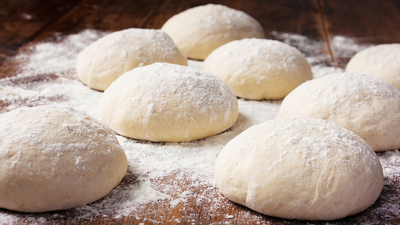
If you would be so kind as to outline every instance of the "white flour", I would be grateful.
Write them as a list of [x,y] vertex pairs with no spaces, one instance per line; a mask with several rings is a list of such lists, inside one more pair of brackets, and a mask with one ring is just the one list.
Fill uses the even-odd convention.
[[[36,214],[24,214],[0,209],[0,224],[7,224],[23,222],[32,224],[59,223],[65,218],[71,223],[89,222],[96,217],[111,217],[117,219],[130,214],[135,215],[135,211],[146,212],[145,210],[155,211],[159,207],[180,207],[186,213],[178,218],[163,214],[164,222],[191,222],[198,217],[191,208],[182,208],[185,202],[194,202],[200,207],[207,203],[210,208],[204,209],[210,216],[226,218],[225,222],[234,221],[238,224],[258,220],[263,217],[249,210],[241,210],[237,215],[219,215],[218,211],[233,205],[218,192],[213,176],[214,163],[219,152],[227,142],[250,126],[274,119],[278,113],[281,101],[249,101],[239,99],[240,115],[236,124],[226,132],[202,140],[184,143],[154,143],[129,139],[117,136],[127,155],[129,164],[128,173],[121,183],[107,197],[88,205],[65,211]],[[77,78],[74,68],[78,52],[95,40],[106,34],[103,32],[87,30],[78,34],[57,38],[56,42],[45,42],[34,45],[26,53],[16,57],[21,63],[21,73],[17,76],[0,80],[0,101],[2,101],[2,113],[26,105],[64,104],[85,112],[94,117],[99,118],[97,110],[102,93],[91,89],[81,83]],[[385,181],[384,190],[376,203],[361,214],[348,218],[349,223],[365,224],[370,223],[375,224],[384,223],[400,216],[399,203],[400,152],[396,150],[378,154],[384,169]],[[330,67],[329,58],[322,51],[324,43],[298,35],[283,33],[273,33],[274,37],[297,48],[303,52],[313,67],[314,77],[320,77],[332,72],[339,72],[343,69]],[[350,57],[357,51],[365,47],[346,37],[333,37],[332,41],[338,58]],[[267,217],[265,223],[286,224],[291,221]],[[189,61],[190,66],[201,67],[202,61]],[[366,215],[374,220],[365,220],[362,215]],[[19,82],[25,79],[32,79],[32,82]],[[154,222],[152,217],[144,222]],[[334,221],[329,224],[340,224]],[[41,81],[34,81],[39,77]]]
[[183,65],[186,65],[186,58],[179,50],[171,38],[164,32],[158,29],[145,29],[131,28],[111,33],[99,39],[88,46],[77,55],[76,72],[81,81],[85,84],[94,89],[103,91],[119,76],[133,68],[151,64],[155,62],[165,62]]
[[[103,94],[99,106],[99,111],[103,122],[119,133],[129,137],[160,142],[165,141],[179,142],[199,139],[209,135],[219,133],[231,127],[235,122],[238,115],[238,102],[236,96],[226,83],[215,76],[199,69],[167,63],[155,63],[150,66],[144,66],[125,73],[112,83]],[[131,121],[130,127],[135,127],[135,130],[125,128],[126,123],[120,121]],[[176,124],[177,118],[180,123]]]

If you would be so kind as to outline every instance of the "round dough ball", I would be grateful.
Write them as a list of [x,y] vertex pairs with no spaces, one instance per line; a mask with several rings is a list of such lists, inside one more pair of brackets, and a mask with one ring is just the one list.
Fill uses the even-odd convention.
[[295,48],[283,43],[277,41],[261,39],[246,39],[238,41],[233,41],[218,48],[209,55],[204,62],[202,69],[217,76],[226,82],[238,97],[260,100],[261,99],[279,99],[283,98],[295,88],[302,83],[308,80],[312,79],[311,67],[303,55]]
[[387,82],[392,85],[398,89],[400,89],[400,44],[385,44],[368,48],[356,54],[349,62],[346,68],[346,72],[351,72],[362,73],[379,78]]
[[40,106],[32,108],[25,107],[0,115],[0,208],[24,212],[40,212],[67,209],[84,205],[97,200],[105,196],[121,181],[127,170],[127,158],[113,131],[98,121],[81,112],[76,111],[69,107],[51,106]]
[[77,60],[76,68],[79,79],[85,84],[91,88],[103,91],[108,88],[111,83],[124,73],[134,68],[158,62],[165,62],[183,65],[187,65],[187,61],[185,57],[167,34],[160,30],[142,29],[137,29],[133,28],[112,33],[101,38],[94,42],[79,53]]
[[102,121],[118,133],[128,137],[158,142],[179,142],[199,139],[219,133],[229,128],[235,123],[238,116],[238,103],[234,94],[223,81],[212,75],[198,69],[166,63],[156,63],[151,65],[134,69],[126,73],[116,80],[104,93],[101,99],[99,108]]
[[400,106],[400,91],[382,80],[363,74],[342,73],[340,74],[333,74],[304,83],[294,90],[283,100],[278,117],[280,118],[293,117],[302,117],[324,119],[350,130],[357,134],[369,144],[373,150],[380,151],[396,149],[400,148]]
[[231,41],[247,38],[264,38],[264,31],[260,24],[255,19],[243,12],[221,5],[210,4],[206,5],[195,7],[182,12],[172,17],[160,28],[167,33],[174,41],[182,52],[189,58],[203,60],[214,50],[220,46]]
[[373,204],[378,197],[383,187],[383,174],[381,165],[378,158],[371,148],[358,136],[350,131],[324,120],[299,118],[285,119],[270,121],[251,127],[230,141],[221,151],[216,162],[215,173],[215,178],[220,191],[229,199],[235,202],[246,206],[258,212],[271,216],[293,219],[310,220],[332,220],[341,218],[361,212]]

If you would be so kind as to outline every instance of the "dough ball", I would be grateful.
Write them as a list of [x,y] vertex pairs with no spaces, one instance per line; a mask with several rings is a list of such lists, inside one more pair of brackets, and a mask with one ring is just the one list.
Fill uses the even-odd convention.
[[368,48],[356,54],[349,62],[346,68],[346,72],[350,72],[363,73],[383,80],[392,85],[398,89],[400,89],[400,44],[385,44]]
[[327,121],[318,119],[289,118],[279,120],[269,121],[252,127],[231,140],[221,151],[216,162],[215,173],[215,178],[220,191],[229,199],[235,202],[246,206],[258,212],[271,216],[293,219],[310,220],[332,220],[341,218],[361,212],[374,203],[383,188],[383,174],[381,165],[378,158],[371,148],[358,136],[352,132]]
[[127,170],[127,159],[112,130],[98,121],[68,107],[52,106],[40,106],[32,108],[25,107],[0,115],[0,208],[24,212],[40,212],[67,209],[84,205],[97,200],[105,196],[121,181]]
[[283,98],[295,88],[302,83],[308,80],[312,79],[311,67],[300,51],[286,44],[277,41],[261,39],[243,39],[245,40],[233,41],[218,48],[209,55],[204,62],[202,69],[217,76],[226,82],[238,97],[260,100],[261,99],[279,99]]
[[325,119],[354,132],[367,142],[375,151],[380,151],[396,149],[400,148],[400,106],[400,91],[382,80],[363,74],[342,73],[340,74],[333,74],[304,83],[294,90],[283,100],[278,117],[280,118],[293,117],[301,117]]
[[176,15],[171,18],[160,28],[167,33],[172,38],[179,48],[188,58],[204,60],[211,52],[220,46],[231,41],[247,38],[264,38],[264,31],[260,24],[255,19],[243,12],[221,5],[210,4],[191,8]]
[[219,133],[229,128],[235,123],[238,116],[238,103],[234,94],[223,81],[212,75],[198,69],[166,63],[156,63],[151,65],[134,69],[126,73],[116,80],[104,93],[101,99],[99,108],[102,121],[118,133],[128,137],[158,142],[179,142],[199,139]]
[[165,62],[183,65],[187,65],[187,61],[185,57],[180,51],[169,36],[161,30],[141,29],[132,28],[112,33],[105,36],[94,42],[79,53],[77,60],[76,68],[79,79],[85,84],[91,88],[103,91],[115,80],[124,73],[134,68],[158,62]]

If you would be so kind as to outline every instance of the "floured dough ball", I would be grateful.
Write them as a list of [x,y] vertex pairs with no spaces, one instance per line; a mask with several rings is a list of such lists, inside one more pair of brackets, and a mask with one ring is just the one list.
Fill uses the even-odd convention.
[[200,70],[188,67],[165,63],[156,63],[151,65],[134,69],[126,73],[116,80],[104,93],[101,99],[99,109],[102,121],[118,133],[128,137],[158,142],[179,142],[199,139],[219,133],[229,128],[235,123],[238,116],[238,103],[234,94],[224,82],[216,77]]
[[349,62],[346,68],[346,72],[354,72],[367,74],[381,79],[387,82],[392,85],[398,89],[400,89],[400,44],[385,44],[368,48],[356,54]]
[[211,52],[220,46],[231,41],[247,38],[264,38],[264,31],[260,24],[255,19],[243,12],[222,5],[208,4],[209,5],[200,6],[189,9],[178,14],[169,19],[161,28],[164,31],[172,38],[179,48],[188,58],[204,60]]
[[352,132],[327,121],[318,119],[291,118],[271,121],[251,127],[230,141],[221,151],[216,162],[215,173],[215,178],[220,191],[229,199],[266,215],[284,218],[308,220],[332,220],[341,218],[361,212],[373,204],[378,197],[383,187],[383,174],[381,165],[377,156],[364,140]]
[[180,51],[169,36],[161,30],[141,29],[132,28],[112,33],[101,38],[90,45],[80,52],[77,59],[76,69],[79,78],[83,83],[92,88],[103,91],[115,80],[124,73],[134,68],[158,62],[165,62],[183,65],[187,65],[187,61],[185,57]]
[[68,107],[52,106],[40,106],[32,108],[25,107],[0,115],[0,208],[24,212],[40,212],[67,209],[84,205],[97,200],[105,196],[121,181],[127,170],[127,158],[112,130],[98,121]]
[[390,150],[400,148],[400,106],[400,91],[382,80],[363,74],[341,73],[339,74],[333,74],[304,83],[294,90],[283,100],[278,117],[280,118],[293,117],[301,117],[325,119],[350,130],[357,134],[371,146],[373,150],[378,151]]
[[283,98],[295,88],[302,83],[308,80],[312,79],[311,67],[303,55],[295,48],[283,43],[277,41],[261,39],[243,39],[245,40],[233,41],[218,48],[209,55],[204,62],[202,69],[219,77],[227,83],[237,96],[249,99],[279,99]]

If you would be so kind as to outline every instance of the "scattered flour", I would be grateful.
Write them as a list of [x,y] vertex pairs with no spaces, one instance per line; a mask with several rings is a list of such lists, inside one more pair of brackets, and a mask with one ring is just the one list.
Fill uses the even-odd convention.
[[[177,223],[178,221],[192,223],[204,217],[204,223],[210,223],[216,218],[226,219],[225,224],[231,221],[240,224],[262,219],[267,224],[286,224],[292,221],[262,216],[250,210],[240,210],[235,214],[226,215],[226,210],[233,205],[220,194],[215,184],[213,173],[216,157],[227,142],[251,126],[269,120],[275,119],[278,113],[281,101],[251,101],[239,99],[239,117],[235,125],[223,133],[197,141],[182,143],[154,143],[117,136],[127,155],[129,166],[127,174],[120,184],[106,197],[88,205],[65,211],[31,214],[26,214],[0,209],[0,224],[26,223],[33,224],[47,224],[89,222],[99,217],[104,218],[121,219],[129,214],[142,223],[151,223],[155,221],[153,212],[158,208],[175,208],[186,212],[178,218],[173,215],[160,215],[158,221]],[[21,72],[16,76],[0,80],[0,91],[1,113],[23,106],[30,106],[50,104],[64,104],[85,112],[93,117],[100,118],[97,109],[102,93],[89,88],[78,81],[75,71],[76,55],[85,47],[95,40],[105,35],[106,33],[93,30],[86,30],[80,33],[64,37],[57,35],[53,41],[39,43],[32,46],[24,53],[14,58],[20,62]],[[400,151],[394,150],[378,154],[384,169],[385,181],[384,190],[376,203],[361,214],[347,218],[351,224],[382,224],[400,216],[399,202],[400,198]],[[342,68],[334,68],[329,63],[330,58],[321,51],[325,48],[323,42],[298,35],[278,32],[272,34],[276,39],[298,48],[307,58],[313,68],[314,77],[320,77],[333,72],[341,72]],[[332,42],[336,49],[335,53],[343,58],[350,57],[357,51],[365,47],[357,44],[352,38],[340,37],[333,37]],[[206,204],[208,208],[204,210],[205,215],[197,215],[194,209],[185,207],[186,202],[193,202],[200,207]],[[152,213],[148,219],[141,218],[132,212]],[[203,62],[190,60],[188,65],[200,68]],[[341,224],[341,221],[333,221],[328,224]]]
[[343,61],[347,61],[358,52],[367,48],[371,46],[366,44],[359,44],[356,39],[346,37],[342,36],[333,36],[331,39],[331,43],[336,59],[340,61],[336,63],[332,63],[329,56],[327,55],[328,49],[325,43],[321,40],[310,39],[310,38],[300,35],[287,33],[273,32],[271,34],[273,38],[283,42],[297,48],[305,55],[307,60],[312,66],[313,77],[318,78],[324,76],[328,74],[335,73],[344,72],[344,67],[345,65]]
[[334,36],[331,40],[332,47],[334,52],[337,58],[345,58],[349,59],[354,56],[357,52],[361,51],[369,47],[371,47],[371,45],[363,44],[358,44],[356,40],[342,36]]
[[45,42],[35,45],[30,48],[31,54],[23,54],[18,56],[16,60],[25,61],[22,72],[16,77],[27,76],[31,76],[39,74],[52,74],[61,75],[64,73],[69,72],[75,69],[77,53],[94,41],[107,34],[106,32],[91,30],[85,30],[83,32],[65,37],[58,35],[55,36],[55,42]]

